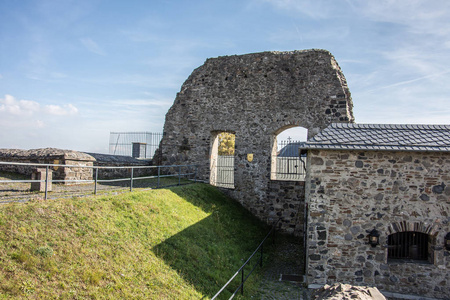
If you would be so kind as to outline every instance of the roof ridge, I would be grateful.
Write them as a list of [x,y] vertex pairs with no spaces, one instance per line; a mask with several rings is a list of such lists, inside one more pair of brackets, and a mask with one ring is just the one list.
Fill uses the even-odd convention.
[[367,128],[372,129],[376,128],[389,129],[401,129],[399,130],[408,129],[417,129],[430,130],[428,129],[437,130],[450,130],[450,124],[403,124],[369,123],[332,123],[327,127],[336,128]]

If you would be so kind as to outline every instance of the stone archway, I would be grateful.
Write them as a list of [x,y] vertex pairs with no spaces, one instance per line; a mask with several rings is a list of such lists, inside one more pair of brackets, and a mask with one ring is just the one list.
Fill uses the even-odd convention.
[[234,190],[224,190],[260,219],[272,222],[275,202],[278,210],[275,215],[292,220],[292,214],[281,195],[273,195],[273,187],[270,187],[271,141],[274,132],[288,125],[302,126],[307,129],[311,137],[333,122],[353,122],[352,102],[345,78],[334,57],[327,50],[306,50],[286,52],[268,52],[211,58],[193,72],[184,83],[172,106],[166,115],[163,138],[160,145],[162,164],[198,164],[198,174],[201,180],[209,183],[211,166],[210,158],[211,132],[223,131],[235,133],[235,155]]

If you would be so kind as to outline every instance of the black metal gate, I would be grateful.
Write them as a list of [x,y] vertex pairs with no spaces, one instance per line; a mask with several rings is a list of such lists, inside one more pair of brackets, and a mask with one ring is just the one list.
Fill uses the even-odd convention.
[[305,177],[306,173],[306,156],[299,156],[299,149],[303,144],[303,142],[292,141],[280,141],[278,144],[278,149],[281,149],[277,152],[276,161],[276,169],[271,171],[276,173],[272,177],[273,179],[278,180],[303,181]]

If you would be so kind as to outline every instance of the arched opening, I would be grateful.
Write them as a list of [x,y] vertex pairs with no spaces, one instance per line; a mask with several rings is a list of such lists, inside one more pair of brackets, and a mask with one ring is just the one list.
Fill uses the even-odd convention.
[[429,261],[429,235],[421,232],[411,231],[406,231],[404,232],[399,232],[392,234],[388,236],[388,260],[420,261]]
[[271,170],[271,180],[294,181],[304,181],[306,173],[306,155],[301,155],[299,150],[304,142],[307,140],[308,130],[305,128],[297,126],[286,126],[275,133],[272,139]]
[[234,166],[235,144],[235,134],[230,132],[220,131],[212,132],[212,138],[210,162],[210,184],[216,186],[226,188],[234,188]]

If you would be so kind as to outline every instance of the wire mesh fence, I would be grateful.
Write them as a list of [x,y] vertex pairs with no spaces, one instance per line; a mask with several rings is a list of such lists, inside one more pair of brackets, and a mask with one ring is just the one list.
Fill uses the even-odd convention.
[[109,149],[109,154],[116,155],[130,156],[135,158],[146,159],[150,159],[154,156],[155,152],[158,148],[163,135],[162,133],[142,132],[110,132]]

